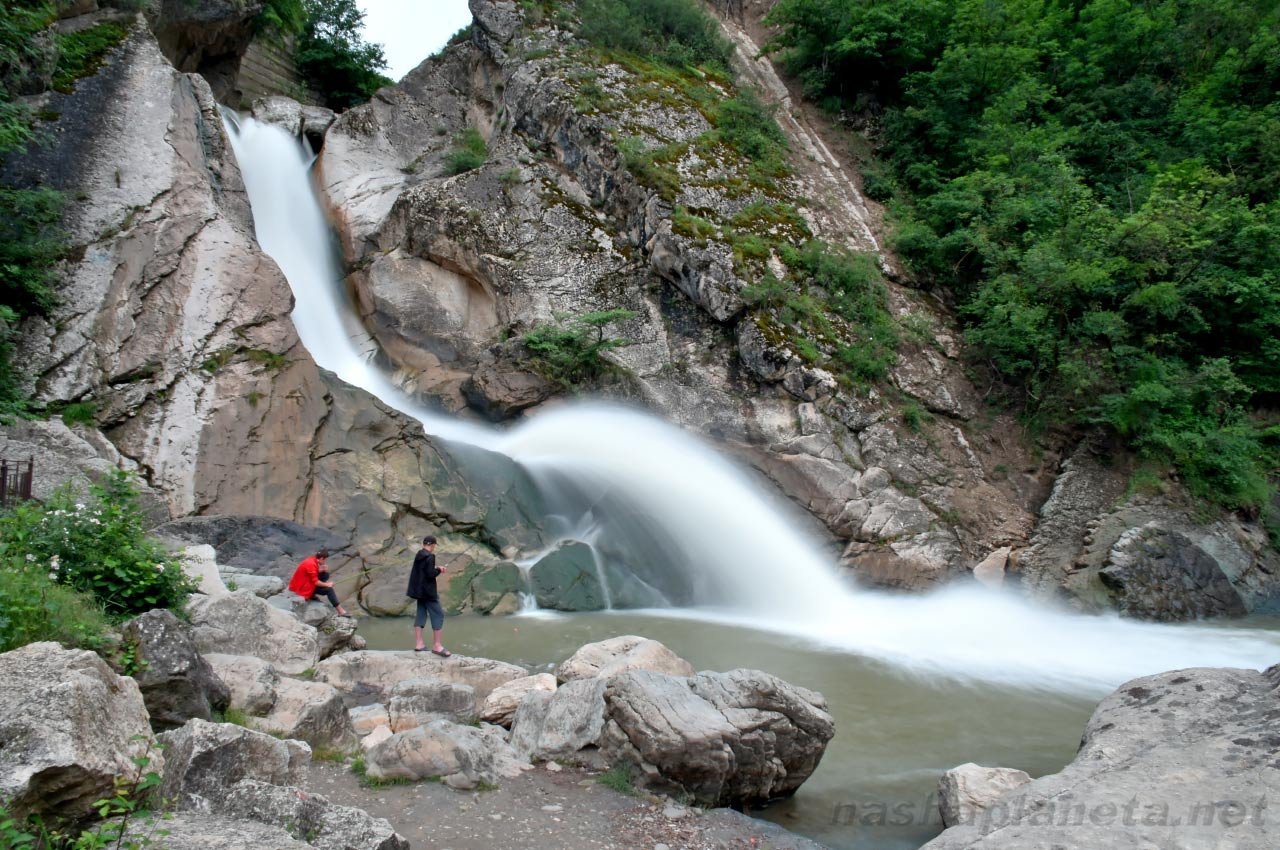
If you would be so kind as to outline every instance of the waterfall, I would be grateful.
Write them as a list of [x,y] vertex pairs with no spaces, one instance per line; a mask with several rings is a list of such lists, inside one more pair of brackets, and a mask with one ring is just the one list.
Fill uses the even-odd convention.
[[312,184],[309,152],[285,131],[248,119],[229,119],[232,142],[248,192],[260,244],[281,267],[296,297],[293,319],[304,344],[319,365],[423,423],[426,433],[503,453],[522,465],[542,488],[565,530],[590,531],[599,571],[611,577],[611,591],[635,604],[671,603],[662,615],[738,623],[821,647],[878,658],[912,674],[959,676],[1021,685],[1099,691],[1139,675],[1190,666],[1265,667],[1280,660],[1280,633],[1202,624],[1177,626],[1126,621],[1114,615],[1086,616],[1041,606],[1015,595],[974,587],[953,587],[922,596],[904,596],[854,589],[838,577],[830,559],[801,530],[794,507],[764,492],[756,481],[692,436],[649,415],[604,404],[563,404],[505,432],[459,421],[418,404],[390,380],[375,361],[377,347],[354,314],[345,293],[337,248]]

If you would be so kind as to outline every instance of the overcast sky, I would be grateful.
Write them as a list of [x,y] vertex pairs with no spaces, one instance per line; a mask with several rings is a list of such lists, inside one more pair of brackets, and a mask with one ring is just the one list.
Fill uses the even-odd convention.
[[472,21],[466,0],[357,0],[365,13],[365,37],[367,41],[383,44],[389,66],[387,74],[397,81],[427,57],[438,51],[454,33]]

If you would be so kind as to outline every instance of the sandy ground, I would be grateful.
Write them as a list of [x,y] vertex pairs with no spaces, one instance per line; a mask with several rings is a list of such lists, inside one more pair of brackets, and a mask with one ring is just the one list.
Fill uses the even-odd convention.
[[516,779],[505,780],[497,790],[464,792],[431,782],[375,788],[363,788],[346,763],[312,763],[306,787],[335,803],[359,807],[386,820],[418,850],[633,850],[821,850],[821,846],[768,823],[724,808],[702,812],[647,795],[627,796],[600,785],[590,772],[566,767],[557,772],[541,766]]

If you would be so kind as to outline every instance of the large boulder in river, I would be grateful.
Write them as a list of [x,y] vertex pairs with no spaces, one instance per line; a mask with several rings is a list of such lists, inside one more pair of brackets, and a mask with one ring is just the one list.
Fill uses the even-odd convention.
[[694,667],[660,642],[634,635],[624,635],[581,646],[571,657],[560,664],[556,670],[556,677],[563,682],[584,678],[599,677],[607,678],[632,669],[646,670],[676,676],[689,676],[695,673]]
[[212,720],[213,712],[225,709],[231,699],[227,687],[197,650],[192,638],[192,629],[167,610],[155,609],[128,621],[121,630],[125,645],[134,647],[135,670],[132,674],[142,692],[153,726],[158,729],[176,728],[192,718]]
[[316,630],[247,591],[241,590],[219,597],[193,596],[188,605],[196,646],[202,652],[255,656],[271,663],[287,674],[297,674],[314,667],[319,659],[319,644]]
[[88,814],[97,800],[110,796],[116,777],[132,778],[137,770],[134,759],[149,757],[148,770],[164,771],[164,757],[152,749],[149,719],[140,689],[133,679],[116,675],[96,653],[80,650],[66,650],[54,642],[34,643],[0,655],[0,795],[10,815],[21,821],[31,812],[74,818]]
[[498,686],[528,675],[528,671],[515,665],[489,659],[468,657],[455,654],[447,658],[441,658],[430,653],[409,651],[398,652],[366,650],[335,655],[317,665],[315,679],[332,685],[345,693],[368,693],[389,694],[398,682],[414,679],[435,680],[466,685],[473,687],[476,700],[482,700]]
[[1098,848],[1232,848],[1263,850],[1280,846],[1280,826],[1266,809],[1280,792],[1280,713],[1276,702],[1280,684],[1279,665],[1261,673],[1252,670],[1204,668],[1173,671],[1130,681],[1101,701],[1087,725],[1077,757],[1059,773],[1039,778],[1007,793],[974,820],[948,829],[925,846],[929,850],[1021,850],[1032,847],[1052,847],[1056,850],[1094,850]]

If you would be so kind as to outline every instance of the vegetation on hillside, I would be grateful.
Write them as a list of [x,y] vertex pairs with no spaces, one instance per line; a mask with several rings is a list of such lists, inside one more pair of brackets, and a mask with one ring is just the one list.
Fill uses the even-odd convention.
[[768,19],[781,28],[775,43],[810,95],[833,107],[879,116],[887,168],[869,170],[868,189],[891,204],[897,251],[920,285],[954,292],[974,348],[1032,420],[1108,426],[1148,459],[1173,465],[1193,492],[1229,507],[1255,511],[1268,503],[1280,436],[1273,411],[1280,398],[1280,3],[1274,0],[832,0],[780,0]]
[[634,312],[622,308],[607,311],[584,314],[569,320],[563,319],[554,323],[539,325],[524,335],[523,342],[531,354],[530,365],[533,370],[567,391],[600,378],[610,371],[610,364],[601,357],[606,352],[631,345],[633,341],[626,338],[604,336],[608,326],[634,317]]
[[298,37],[295,59],[300,73],[308,85],[323,97],[326,105],[336,110],[343,110],[366,101],[380,88],[395,82],[381,73],[387,66],[382,45],[365,42],[362,32],[365,14],[354,0],[272,0],[272,6],[290,8],[282,15],[292,22],[299,18],[293,6],[300,2],[305,13],[304,22]]

